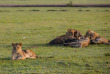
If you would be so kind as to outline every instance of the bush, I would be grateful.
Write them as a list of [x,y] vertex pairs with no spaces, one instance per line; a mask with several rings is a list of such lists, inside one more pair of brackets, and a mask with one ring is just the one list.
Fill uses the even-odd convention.
[[70,0],[70,2],[66,5],[69,7],[73,7],[72,1]]
[[110,56],[110,53],[105,53],[105,56]]

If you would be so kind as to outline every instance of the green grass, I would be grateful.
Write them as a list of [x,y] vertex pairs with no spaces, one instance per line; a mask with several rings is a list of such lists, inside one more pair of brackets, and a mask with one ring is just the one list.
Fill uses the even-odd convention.
[[[71,1],[70,0],[0,0],[0,4],[67,4]],[[110,0],[71,0],[74,5],[75,4],[110,4]]]
[[[60,46],[52,46],[48,45],[49,41],[58,36],[65,34],[66,30],[70,28],[72,28],[80,30],[83,35],[85,34],[88,29],[90,29],[96,31],[100,35],[110,40],[110,9],[108,8],[59,8],[61,7],[55,8],[33,8],[29,8],[23,7],[25,8],[0,8],[0,74],[6,73],[7,74],[12,73],[10,74],[21,73],[30,73],[59,74],[109,74],[110,70],[110,56],[105,56],[106,53],[110,53],[110,46],[108,45],[91,45],[87,47],[81,48],[75,48]],[[10,59],[12,54],[11,55],[12,48],[11,43],[13,43],[14,42],[22,42],[23,44],[23,49],[27,49],[29,48],[35,52],[38,56],[45,57],[54,56],[54,58],[48,59],[30,59],[14,61],[8,60]],[[48,11],[46,10],[51,10],[53,9],[58,11]],[[39,11],[29,11],[31,10],[41,10]],[[68,10],[64,12],[59,10]],[[25,10],[23,11],[17,11],[19,10]],[[86,11],[86,10],[90,10],[91,11]],[[81,10],[83,11],[78,11]]]

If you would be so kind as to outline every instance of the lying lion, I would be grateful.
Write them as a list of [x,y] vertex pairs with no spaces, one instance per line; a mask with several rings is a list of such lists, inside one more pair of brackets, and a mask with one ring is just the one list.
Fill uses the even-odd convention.
[[[11,60],[22,60],[30,58],[41,58],[43,57],[39,57],[31,50],[24,50],[20,49],[22,48],[22,43],[12,43],[12,48],[13,46],[12,51],[12,56]],[[53,58],[51,57],[46,57],[49,58]],[[46,58],[45,56],[44,58]]]
[[78,39],[83,38],[83,37],[79,30],[72,29],[68,29],[65,35],[60,36],[56,38],[49,42],[51,43],[48,44],[53,45],[62,45],[66,42],[64,41],[68,41],[68,42],[72,40],[73,39]]
[[93,31],[89,30],[87,31],[85,36],[88,36],[86,37],[90,36],[91,43],[104,44],[110,44],[109,40],[106,39],[98,35],[99,34]]
[[86,38],[83,38],[75,40],[73,39],[74,40],[70,40],[72,41],[68,43],[64,43],[64,46],[77,47],[81,47],[79,48],[86,47],[90,44],[90,38],[88,37],[84,37]]

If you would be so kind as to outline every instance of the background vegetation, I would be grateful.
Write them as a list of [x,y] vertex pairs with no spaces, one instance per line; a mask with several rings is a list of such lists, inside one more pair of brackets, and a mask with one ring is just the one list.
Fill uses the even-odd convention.
[[110,0],[4,0],[0,0],[0,4],[66,4],[70,2],[71,1],[74,3],[72,4],[110,4]]

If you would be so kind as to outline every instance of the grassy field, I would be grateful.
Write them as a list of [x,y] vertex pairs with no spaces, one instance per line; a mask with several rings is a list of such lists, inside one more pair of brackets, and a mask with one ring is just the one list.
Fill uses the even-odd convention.
[[[81,48],[75,48],[60,46],[52,46],[48,45],[49,41],[56,37],[64,34],[68,30],[66,29],[72,28],[80,30],[83,35],[85,34],[88,29],[94,30],[102,36],[110,40],[110,8],[59,8],[61,7],[55,8],[29,8],[23,7],[25,8],[0,8],[0,74],[7,74],[12,73],[10,74],[21,73],[26,73],[55,74],[109,74],[110,70],[110,56],[105,54],[110,54],[110,45],[91,45],[87,47]],[[48,59],[28,59],[24,60],[14,61],[9,60],[11,57],[12,46],[10,44],[14,42],[22,42],[23,44],[23,49],[28,49],[28,48],[34,51],[38,56],[45,57],[54,56],[54,58]],[[49,11],[47,10],[52,10],[54,9],[56,11]],[[34,10],[40,10],[38,11],[32,11]],[[67,10],[65,11],[60,11],[62,10]]]
[[[70,0],[0,0],[0,4],[67,4],[71,1]],[[73,3],[74,4],[110,4],[110,0],[71,0]]]

